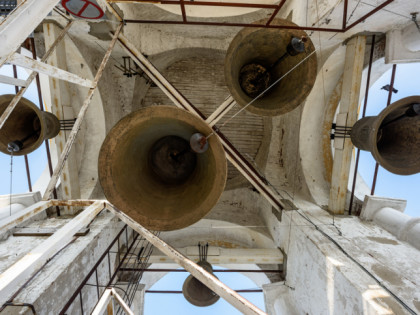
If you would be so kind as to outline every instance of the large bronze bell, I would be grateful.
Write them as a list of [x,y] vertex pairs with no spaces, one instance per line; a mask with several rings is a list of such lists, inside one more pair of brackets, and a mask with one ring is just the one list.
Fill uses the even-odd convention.
[[[243,107],[269,88],[276,80],[280,78],[302,61],[303,62],[270,89],[252,103],[246,109],[255,114],[265,116],[275,116],[287,113],[300,105],[306,98],[310,92],[315,82],[317,71],[317,58],[315,52],[304,61],[303,60],[315,50],[313,43],[304,31],[291,29],[257,28],[244,28],[235,36],[228,49],[225,60],[225,80],[229,90],[236,102]],[[298,26],[290,21],[281,19],[275,19],[270,23],[273,25]],[[263,20],[255,23],[262,24],[268,20]]]
[[152,106],[133,112],[122,119],[110,130],[100,149],[98,170],[100,182],[107,199],[119,209],[144,226],[149,229],[158,231],[179,229],[191,225],[206,215],[216,203],[223,192],[227,176],[227,164],[224,149],[217,136],[211,136],[208,140],[208,149],[203,153],[195,153],[191,148],[189,142],[192,135],[198,132],[204,135],[209,135],[212,130],[202,119],[184,110],[169,106]]
[[[192,304],[196,306],[204,307],[209,306],[217,302],[220,297],[205,285],[194,277],[192,275],[188,276],[183,285],[182,291],[185,298]],[[200,260],[197,264],[213,275],[213,269],[210,263],[204,260]]]
[[[31,153],[35,150],[42,144],[44,140],[54,138],[60,131],[60,123],[56,116],[48,112],[43,112],[34,104],[26,98],[22,98],[13,110],[3,126],[0,130],[0,151],[6,154],[10,154],[10,143],[14,146],[13,155],[23,155]],[[16,95],[0,95],[0,116],[5,110],[15,96]]]
[[384,168],[390,172],[401,175],[410,175],[420,172],[420,96],[411,96],[393,103],[382,111],[378,116],[364,117],[356,122],[351,131],[351,139],[354,145],[360,149],[370,151],[377,162]]

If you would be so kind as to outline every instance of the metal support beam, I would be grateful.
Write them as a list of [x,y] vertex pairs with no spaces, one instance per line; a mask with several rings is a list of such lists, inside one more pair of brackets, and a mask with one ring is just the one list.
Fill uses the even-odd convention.
[[[134,61],[147,75],[174,103],[177,107],[182,108],[196,115],[205,121],[205,116],[186,99],[147,59],[147,58],[138,51],[127,39],[124,35],[120,34],[118,40],[123,48]],[[218,130],[216,126],[213,126],[214,134],[218,136],[225,150],[227,158],[241,173],[270,203],[274,207],[279,210],[283,209],[284,207],[280,200],[281,199],[266,181],[255,169],[236,149],[222,133]]]
[[[27,88],[35,78],[37,76],[37,72],[32,72],[29,76],[26,81],[26,86],[20,89],[19,91],[8,106],[3,113],[0,118],[0,129],[2,128],[5,122],[12,112],[17,104],[23,96],[23,95],[26,91]],[[41,60],[41,62],[45,62],[54,50],[55,48],[58,44],[64,37],[66,33],[67,33],[73,22],[69,22],[59,35],[56,40],[51,46],[50,48],[45,54]],[[0,39],[1,41],[1,36]],[[12,54],[14,53],[13,51]]]
[[74,74],[69,72],[39,61],[17,53],[14,53],[8,60],[8,62],[25,68],[33,70],[39,73],[42,73],[55,78],[63,80],[83,86],[91,88],[93,86],[93,82],[89,80],[80,77]]
[[108,202],[105,207],[113,213],[153,245],[188,271],[196,278],[221,297],[244,314],[257,314],[261,315],[266,314],[261,310],[230,288],[224,284],[213,275],[209,273],[204,269],[183,255],[159,238],[116,208]]
[[70,242],[75,234],[83,227],[89,224],[96,216],[100,212],[104,209],[105,202],[101,201],[96,201],[95,203],[86,209],[51,236],[24,256],[0,275],[0,305],[4,304],[24,282],[28,278],[36,272],[40,268],[55,254],[64,246]]
[[97,72],[93,82],[93,86],[91,87],[85,100],[80,110],[71,132],[57,164],[54,170],[53,176],[51,178],[43,198],[44,200],[48,200],[57,183],[58,179],[62,172],[63,168],[76,137],[83,121],[89,105],[92,99],[93,95],[96,90],[99,80],[101,77],[114,47],[123,25],[123,23],[120,23],[114,35]]
[[[357,119],[360,91],[363,67],[366,42],[366,36],[357,36],[348,41],[347,46],[345,60],[340,110],[337,116],[337,125],[343,126],[349,129],[353,126]],[[353,145],[349,137],[335,139],[334,144],[335,148],[328,210],[334,214],[344,214],[350,168],[352,157]]]
[[57,4],[60,0],[45,0],[41,1],[37,0],[25,0],[18,7],[5,18],[0,25],[0,66],[2,66],[11,55],[19,48],[21,44],[34,30]]
[[[283,264],[283,255],[279,249],[256,249],[252,248],[248,249],[230,249],[211,246],[207,256],[207,261],[212,264],[259,264]],[[186,256],[193,261],[198,263],[199,259],[197,246],[188,246],[190,247],[176,248],[177,251]],[[174,262],[171,258],[156,251],[155,250],[149,258],[148,256],[148,263],[160,263],[173,264]],[[134,256],[127,259],[127,268],[131,262],[134,265],[138,264],[137,257]]]
[[2,75],[0,75],[0,83],[12,85],[24,87],[28,86],[25,80],[19,79],[14,78]]

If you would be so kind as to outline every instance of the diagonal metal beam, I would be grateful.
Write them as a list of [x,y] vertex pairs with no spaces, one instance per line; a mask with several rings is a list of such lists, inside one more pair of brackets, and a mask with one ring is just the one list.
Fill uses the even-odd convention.
[[[153,65],[147,58],[136,49],[134,45],[130,43],[124,35],[120,34],[118,37],[118,42],[127,53],[134,61],[147,75],[174,103],[177,107],[185,109],[201,118],[206,121],[206,117],[177,90]],[[241,173],[270,203],[274,207],[278,210],[285,209],[281,201],[280,202],[281,197],[272,189],[264,178],[259,173],[250,162],[246,160],[226,137],[220,132],[216,126],[212,126],[214,134],[218,136],[225,150],[227,158]]]
[[115,34],[108,48],[100,65],[93,82],[93,86],[89,90],[88,94],[86,97],[77,117],[67,141],[58,161],[44,195],[43,200],[49,199],[51,194],[55,188],[59,177],[60,177],[66,161],[80,128],[83,121],[89,105],[92,99],[93,95],[96,90],[99,80],[102,76],[103,72],[112,52],[123,25],[123,23],[120,23],[116,30]]
[[[26,81],[26,86],[20,89],[19,91],[8,106],[3,113],[0,118],[0,129],[2,128],[5,122],[8,118],[26,91],[27,88],[35,78],[37,76],[37,72],[32,72]],[[45,54],[41,60],[43,63],[47,60],[54,50],[58,44],[64,37],[73,23],[71,20],[61,32],[49,49]]]

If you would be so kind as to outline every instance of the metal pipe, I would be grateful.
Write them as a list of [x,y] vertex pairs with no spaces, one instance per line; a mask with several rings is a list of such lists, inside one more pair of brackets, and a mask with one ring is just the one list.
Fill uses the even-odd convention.
[[387,0],[387,1],[383,3],[371,11],[366,14],[344,29],[342,30],[345,32],[352,28],[358,24],[365,20],[375,13],[383,8],[394,1],[395,0]]
[[[388,95],[387,104],[386,106],[389,106],[391,102],[392,94],[395,78],[396,68],[396,64],[393,64],[392,72],[391,77],[389,91]],[[375,190],[376,186],[377,177],[379,165],[378,162],[376,162],[374,174],[373,183],[372,181],[371,195],[374,195]]]
[[195,25],[212,26],[245,27],[264,28],[287,29],[303,30],[316,31],[327,32],[342,33],[346,30],[335,28],[325,28],[304,26],[304,27],[297,26],[279,25],[274,25],[243,23],[228,23],[196,21],[165,21],[157,20],[138,20],[128,19],[123,21],[127,23],[148,24],[175,24]]
[[[215,273],[230,273],[234,272],[245,273],[282,273],[282,271],[280,270],[259,270],[245,269],[247,270],[239,269],[238,269],[216,270],[218,269],[212,271]],[[142,268],[129,268],[126,267],[118,269],[121,271],[132,271],[153,272],[188,272],[187,270],[183,269],[156,269],[150,268],[152,269]]]
[[287,0],[282,0],[278,5],[276,8],[273,12],[266,24],[266,26],[269,26],[278,13],[281,8],[282,8],[286,1]]
[[62,172],[63,168],[80,128],[89,105],[92,99],[93,95],[97,88],[99,79],[101,78],[106,65],[110,57],[111,53],[113,49],[123,26],[122,21],[117,28],[115,33],[100,65],[93,82],[93,86],[89,90],[87,97],[86,97],[75,122],[72,129],[58,162],[43,198],[44,200],[49,199],[51,194],[55,188],[58,179]]
[[347,18],[348,2],[348,0],[344,0],[343,17],[342,25],[342,29],[345,29],[346,28]]
[[271,4],[273,5],[267,4],[248,3],[232,2],[226,2],[204,1],[189,1],[185,2],[184,0],[174,1],[165,0],[161,1],[145,0],[108,0],[107,3],[153,3],[167,5],[179,5],[181,1],[184,1],[184,4],[190,6],[207,6],[230,7],[254,8],[267,9],[276,9],[279,5]]
[[[26,172],[28,184],[29,191],[32,192],[32,187],[30,175],[29,164],[28,157],[25,153],[24,157]],[[18,79],[17,70],[17,69],[16,65],[12,65],[13,71],[13,75],[15,79]],[[15,93],[16,95],[19,91],[19,87],[17,86],[15,86]]]
[[[40,110],[44,111],[43,101],[40,82],[39,74],[35,72],[36,74],[35,78],[36,82],[38,98],[39,102]],[[46,139],[44,143],[45,143],[46,152],[47,158],[50,177],[51,179],[53,172],[53,170],[51,156],[48,139]],[[30,38],[27,47],[28,49],[30,45],[30,49],[32,52],[33,59],[36,60],[37,58],[36,50],[35,45],[34,38]],[[55,188],[54,187],[53,193],[54,199],[57,199],[57,193]],[[56,208],[56,212],[57,216],[60,216],[60,209],[57,205]]]
[[[363,108],[362,113],[362,118],[365,117],[366,110],[370,85],[370,79],[372,67],[375,42],[375,35],[373,35],[372,38],[371,50],[370,53],[368,70],[366,86],[365,91],[365,95]],[[357,148],[357,152],[356,156],[354,173],[352,186],[352,190],[350,199],[349,210],[349,215],[351,215],[353,202],[355,191],[355,186],[356,184],[358,167],[360,155],[360,149]]]
[[[146,290],[145,293],[150,293],[169,294],[182,294],[183,292],[184,291],[168,290]],[[235,290],[236,293],[260,293],[264,291],[261,289],[243,289],[241,290]]]

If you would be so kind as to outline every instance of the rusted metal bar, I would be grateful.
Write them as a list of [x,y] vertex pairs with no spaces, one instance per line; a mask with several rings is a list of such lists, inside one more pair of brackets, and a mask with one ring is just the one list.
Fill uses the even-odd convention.
[[344,0],[343,18],[342,25],[342,29],[345,29],[346,28],[347,20],[347,16],[348,4],[348,0]]
[[264,28],[287,29],[303,30],[316,31],[327,32],[342,33],[346,31],[339,28],[327,28],[304,26],[299,26],[277,25],[273,25],[245,23],[226,23],[203,21],[188,21],[184,22],[184,21],[148,20],[138,20],[128,19],[123,21],[127,23],[148,24],[176,24],[195,25],[212,26],[245,27]]
[[266,26],[269,26],[278,13],[281,8],[282,8],[286,1],[287,0],[282,0],[278,5],[276,8],[273,12],[266,24]]
[[[41,111],[44,111],[43,101],[40,82],[39,74],[35,72],[35,77],[37,89],[39,104]],[[50,177],[52,176],[53,172],[52,163],[48,139],[46,139],[44,143],[45,143],[48,165]],[[29,45],[32,52],[33,59],[36,61],[37,57],[34,38],[30,38],[28,46]],[[60,216],[60,208],[56,206],[56,212],[57,216]],[[53,194],[54,198],[57,199],[57,193],[55,188],[54,187]],[[64,33],[63,36],[64,38]]]
[[133,220],[109,203],[106,203],[106,208],[113,213],[158,249],[176,262],[181,266],[187,270],[197,279],[241,312],[245,314],[256,314],[263,315],[265,313],[233,290],[224,284],[213,275],[177,251],[138,223]]
[[88,94],[80,110],[71,132],[57,164],[52,177],[49,183],[46,191],[43,197],[44,200],[49,199],[52,192],[55,188],[57,182],[62,172],[65,163],[80,128],[89,105],[92,99],[93,95],[97,88],[98,82],[102,75],[106,65],[110,57],[112,51],[114,47],[123,25],[123,23],[120,23],[116,30],[116,31],[101,63],[94,79],[93,85],[89,90]]
[[363,21],[370,17],[372,15],[388,5],[394,1],[395,0],[388,0],[386,1],[377,7],[360,18],[353,23],[348,26],[344,29],[344,33],[345,32],[352,28]]
[[[388,95],[387,104],[386,106],[389,106],[391,102],[392,97],[392,93],[395,79],[396,68],[396,64],[393,64],[392,72],[391,77],[389,91]],[[372,185],[371,191],[371,195],[374,195],[375,190],[379,166],[378,162],[376,162],[375,167],[374,175]]]
[[[125,225],[113,240],[102,255],[95,264],[90,271],[86,276],[79,286],[75,291],[66,304],[60,312],[59,315],[64,315],[73,302],[77,297],[87,282],[98,267],[103,261],[103,260],[109,253],[109,252],[119,238],[122,234],[127,228],[127,225]],[[108,260],[110,264],[109,258],[108,256]]]
[[[28,186],[30,192],[32,192],[32,187],[30,175],[29,164],[28,157],[25,153],[24,158],[26,171]],[[13,70],[13,75],[15,79],[18,79],[17,70],[16,64],[12,66]],[[15,85],[15,93],[16,95],[19,91],[19,87]]]
[[187,20],[185,6],[184,0],[181,0],[179,1],[181,10],[182,16],[184,22],[187,22]]
[[[145,293],[149,293],[166,294],[182,294],[183,292],[184,291],[170,290],[146,290]],[[261,289],[243,289],[241,290],[235,290],[235,292],[240,293],[261,293],[264,291]]]
[[[272,20],[278,12],[285,1],[286,0],[282,0],[282,3],[278,5],[256,4],[244,3],[232,3],[203,1],[188,1],[183,3],[186,5],[205,6],[236,7],[250,8],[271,9],[277,10],[277,12],[273,12],[268,22],[264,24],[240,23],[226,23],[203,21],[188,21],[142,20],[134,20],[130,19],[124,21],[127,23],[156,24],[183,24],[192,25],[215,26],[244,27],[278,28],[281,29],[293,29],[313,31],[341,33],[346,32],[389,4],[395,0],[388,0],[363,16],[352,24],[348,26],[346,21],[347,17],[348,0],[345,0],[343,12],[343,19],[342,28],[328,28],[304,26],[305,27],[293,26],[270,25]],[[167,1],[133,0],[108,0],[107,3],[152,3],[172,5],[180,5],[180,1]],[[111,11],[115,11],[113,7]]]
[[[368,69],[366,86],[365,91],[365,95],[363,108],[362,113],[362,118],[365,117],[368,99],[370,84],[370,80],[373,60],[373,56],[375,43],[375,35],[373,35],[372,38],[371,50],[370,53]],[[360,150],[358,147],[355,162],[355,166],[352,186],[352,190],[350,199],[349,208],[349,215],[351,215],[353,202],[354,198],[356,182],[357,178],[358,167],[360,156]]]
[[[32,72],[26,81],[26,87],[21,88],[3,113],[0,118],[0,129],[2,128],[5,122],[10,115],[21,98],[26,91],[27,88],[30,84],[35,78],[37,74],[36,72]],[[63,39],[66,33],[67,33],[73,22],[69,22],[51,46],[50,48],[45,54],[41,60],[43,62],[45,62],[54,50],[59,42]]]
[[[118,40],[121,45],[133,60],[164,93],[173,101],[176,106],[187,110],[204,120],[207,118],[179,92],[137,49],[121,34]],[[213,126],[213,131],[219,138],[226,152],[228,160],[241,172],[244,177],[248,179],[251,183],[272,205],[274,207],[279,210],[284,208],[279,197],[268,184],[265,178],[263,178],[250,162],[245,159],[233,145],[216,126]]]
[[[245,273],[282,273],[282,271],[280,270],[256,270],[248,269],[246,270],[238,269],[216,270],[218,269],[212,271],[215,273],[230,273],[234,272]],[[150,268],[152,269],[142,268],[128,268],[124,267],[119,269],[121,271],[132,271],[153,272],[188,272],[187,270],[183,269],[156,269]]]
[[174,1],[162,0],[164,1],[142,0],[107,0],[108,3],[153,3],[167,5],[179,5],[181,1],[184,1],[184,4],[190,6],[206,6],[229,7],[253,8],[268,9],[276,9],[279,5],[271,4],[273,5],[267,4],[250,3],[232,2],[226,2],[204,1],[189,1],[185,2],[184,0]]

